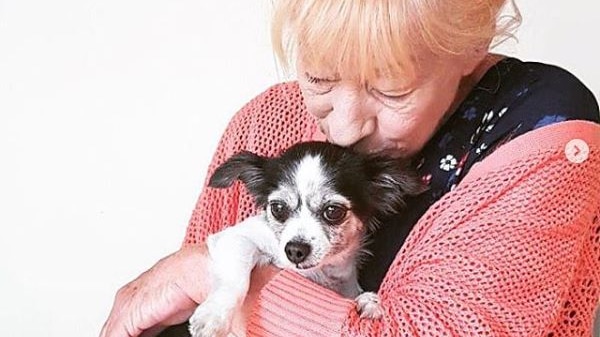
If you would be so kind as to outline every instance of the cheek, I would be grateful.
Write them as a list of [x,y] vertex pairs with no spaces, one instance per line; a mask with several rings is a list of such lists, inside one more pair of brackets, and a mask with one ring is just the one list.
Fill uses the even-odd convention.
[[312,94],[303,90],[302,89],[302,94],[307,111],[309,113],[317,118],[321,119],[326,117],[332,109],[332,103],[331,93],[323,95]]
[[381,141],[388,144],[394,144],[405,154],[409,154],[419,150],[432,131],[429,126],[431,120],[427,115],[427,111],[421,110],[419,106],[416,110],[408,108],[406,111],[394,111],[387,109],[381,112],[378,117],[378,123],[377,128]]
[[439,100],[430,95],[426,95],[414,99],[401,108],[395,109],[387,107],[381,110],[378,117],[378,128],[381,138],[387,140],[397,143],[409,155],[413,154],[419,151],[433,135],[437,128],[450,104],[444,96]]
[[347,247],[351,247],[357,245],[361,241],[364,230],[364,226],[362,222],[354,216],[350,216],[349,219],[342,224],[336,227],[332,227],[330,235],[331,239],[331,243],[334,247],[338,247],[338,249],[334,249],[334,251],[340,250]]
[[390,111],[386,113],[380,113],[378,121],[378,126],[382,133],[390,138],[400,139],[408,142],[415,138],[420,138],[421,135],[430,128],[429,126],[435,124],[436,115],[432,113],[428,106],[419,106],[414,109],[409,110],[405,112]]

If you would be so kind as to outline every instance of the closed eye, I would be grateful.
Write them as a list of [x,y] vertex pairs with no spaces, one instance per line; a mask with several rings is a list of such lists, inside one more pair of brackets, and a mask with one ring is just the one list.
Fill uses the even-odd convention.
[[307,72],[306,71],[304,75],[307,81],[308,82],[312,84],[329,84],[337,81],[336,79],[332,78],[326,78],[314,76],[310,74]]
[[326,79],[319,78],[312,76],[307,73],[305,75],[309,83],[316,84],[321,83],[326,81]]
[[413,91],[413,90],[404,91],[400,92],[393,92],[381,91],[373,88],[371,90],[375,95],[385,99],[398,100],[402,99],[410,95]]

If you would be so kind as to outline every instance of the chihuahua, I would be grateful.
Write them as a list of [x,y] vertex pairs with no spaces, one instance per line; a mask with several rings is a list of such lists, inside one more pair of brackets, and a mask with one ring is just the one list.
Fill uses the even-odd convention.
[[271,264],[283,269],[290,269],[319,284],[334,291],[347,298],[355,299],[361,317],[377,319],[383,312],[376,294],[362,291],[357,279],[361,258],[367,253],[364,248],[370,233],[375,230],[384,217],[400,212],[404,206],[406,197],[421,193],[424,189],[416,175],[403,160],[377,155],[361,154],[350,149],[323,142],[305,142],[294,145],[277,157],[269,158],[246,152],[236,154],[216,169],[209,182],[209,187],[228,188],[237,180],[242,182],[261,210],[258,214],[208,237],[207,244],[211,262],[212,288],[206,299],[195,311],[190,320],[189,330],[193,337],[224,337],[229,333],[234,315],[240,308],[248,291],[251,271],[256,265]]

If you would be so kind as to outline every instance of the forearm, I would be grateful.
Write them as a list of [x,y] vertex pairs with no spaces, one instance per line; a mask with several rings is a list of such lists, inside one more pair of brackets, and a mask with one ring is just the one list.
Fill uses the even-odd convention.
[[[481,244],[474,252],[449,249],[445,252],[423,246],[415,248],[424,254],[417,257],[408,251],[404,262],[395,266],[384,283],[379,293],[385,314],[381,320],[375,321],[359,318],[353,302],[316,285],[294,273],[287,271],[281,273],[264,287],[249,325],[249,336],[272,336],[301,337],[307,334],[317,337],[352,336],[430,336],[433,331],[450,335],[477,335],[487,331],[504,336],[516,336],[520,330],[523,336],[533,335],[553,320],[558,303],[562,302],[571,280],[571,272],[578,261],[581,234],[576,231],[557,240],[561,242],[561,254],[551,257],[547,256],[554,250],[542,245],[523,231],[519,233],[513,232],[512,238],[523,241],[523,245],[512,250],[503,248],[503,236],[495,243]],[[487,255],[476,251],[486,245],[493,253]],[[518,248],[530,253],[518,255]],[[536,259],[533,252],[539,252]]]

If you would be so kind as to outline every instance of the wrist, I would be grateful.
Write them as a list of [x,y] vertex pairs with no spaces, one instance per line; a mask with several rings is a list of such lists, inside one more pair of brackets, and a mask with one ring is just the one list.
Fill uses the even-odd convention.
[[210,268],[210,258],[205,243],[199,243],[201,244],[189,245],[182,247],[174,254],[177,261],[177,271],[181,276],[177,283],[180,288],[186,289],[190,298],[197,303],[202,303],[210,290],[211,271]]

